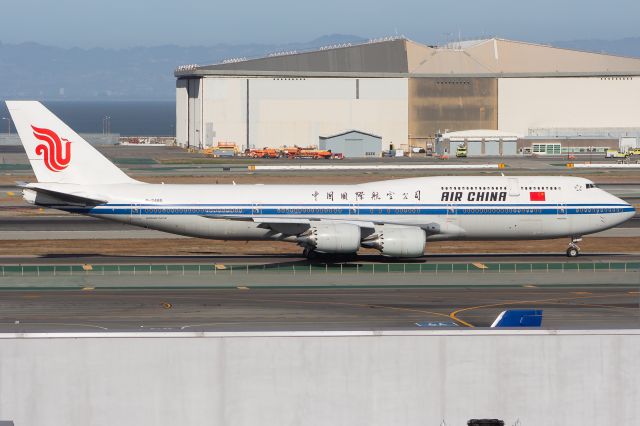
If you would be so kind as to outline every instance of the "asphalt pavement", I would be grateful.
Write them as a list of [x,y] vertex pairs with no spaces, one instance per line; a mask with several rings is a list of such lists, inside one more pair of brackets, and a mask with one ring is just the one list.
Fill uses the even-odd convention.
[[543,327],[553,329],[640,328],[640,291],[638,286],[622,286],[584,287],[577,286],[561,288],[512,287],[508,288],[409,288],[349,289],[345,288],[279,289],[234,288],[229,289],[116,290],[53,291],[49,290],[30,290],[26,291],[4,290],[0,292],[0,332],[143,331],[208,331],[357,330],[434,329],[444,327],[488,327],[502,310],[513,308],[543,309]]

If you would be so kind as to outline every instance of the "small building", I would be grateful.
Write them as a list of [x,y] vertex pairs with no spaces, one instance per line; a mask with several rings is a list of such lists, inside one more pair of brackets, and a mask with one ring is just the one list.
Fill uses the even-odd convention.
[[320,135],[319,140],[319,149],[328,150],[335,154],[339,153],[343,154],[346,158],[371,158],[380,157],[382,153],[382,137],[357,130],[351,130],[331,136],[324,137]]
[[467,149],[467,156],[471,157],[476,156],[514,156],[518,154],[518,141],[522,136],[515,133],[496,130],[482,130],[472,130],[452,132],[445,133],[438,137],[436,143],[436,153],[440,155],[455,155],[456,150],[459,145],[466,145]]
[[599,153],[604,154],[608,149],[626,151],[637,147],[640,136],[640,129],[636,128],[554,128],[552,129],[529,129],[529,134],[524,136],[516,133],[497,130],[471,130],[448,132],[438,136],[436,140],[436,153],[440,155],[455,155],[458,146],[464,144],[467,148],[467,156],[472,157],[482,156],[551,155],[594,154]]

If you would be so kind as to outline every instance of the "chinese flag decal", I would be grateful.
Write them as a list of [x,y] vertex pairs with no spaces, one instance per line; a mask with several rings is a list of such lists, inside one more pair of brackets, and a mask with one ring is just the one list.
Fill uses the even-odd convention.
[[530,201],[545,201],[546,199],[545,192],[543,191],[539,191],[537,192],[530,192]]

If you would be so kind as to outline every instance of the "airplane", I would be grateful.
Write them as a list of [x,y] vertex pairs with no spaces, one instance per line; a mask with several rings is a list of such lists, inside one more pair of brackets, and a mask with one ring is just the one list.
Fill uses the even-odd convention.
[[599,188],[589,179],[561,176],[444,176],[397,179],[351,185],[292,185],[218,185],[148,184],[129,177],[40,103],[36,101],[6,101],[7,105],[38,182],[23,184],[23,198],[36,205],[186,236],[222,240],[271,240],[292,242],[302,247],[304,256],[355,254],[361,247],[377,249],[382,255],[395,258],[424,256],[425,246],[429,241],[450,240],[534,240],[569,237],[567,256],[576,258],[581,252],[577,244],[583,236],[617,226],[633,217],[636,211],[631,205]]

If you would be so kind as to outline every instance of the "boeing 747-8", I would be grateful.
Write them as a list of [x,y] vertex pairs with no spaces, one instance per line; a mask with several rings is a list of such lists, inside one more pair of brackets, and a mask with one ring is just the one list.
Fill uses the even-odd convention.
[[418,257],[423,255],[426,242],[438,240],[525,240],[569,237],[568,257],[579,255],[577,243],[583,236],[617,226],[635,215],[634,208],[622,200],[600,189],[591,180],[575,177],[541,176],[451,176],[398,179],[351,185],[190,185],[142,183],[128,176],[42,105],[34,101],[8,101],[7,105],[38,182],[24,185],[23,196],[29,202],[37,205],[187,236],[224,240],[272,240],[293,242],[302,247],[306,256],[312,257],[316,254],[354,254],[362,247],[377,248],[383,255],[393,257]]

